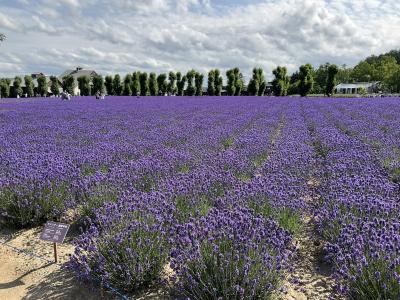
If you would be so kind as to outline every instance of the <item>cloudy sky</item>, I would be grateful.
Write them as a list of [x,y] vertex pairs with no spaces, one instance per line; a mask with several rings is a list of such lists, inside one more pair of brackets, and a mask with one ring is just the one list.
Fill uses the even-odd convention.
[[310,63],[316,66],[327,61],[352,66],[366,56],[400,48],[400,1],[394,0],[111,0],[0,0],[0,32],[5,33],[8,39],[0,45],[0,77],[37,72],[59,75],[65,70],[79,66],[94,69],[104,74],[117,72],[123,74],[137,70],[163,72],[174,70],[186,71],[191,67],[203,72],[215,67],[222,69],[239,66],[247,78],[254,66],[264,67],[268,78],[272,77],[271,70],[278,65],[285,65],[292,72],[301,64]]

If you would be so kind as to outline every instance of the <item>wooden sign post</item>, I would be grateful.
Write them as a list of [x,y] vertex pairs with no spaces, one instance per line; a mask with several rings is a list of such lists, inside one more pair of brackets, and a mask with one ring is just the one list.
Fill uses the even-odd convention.
[[54,259],[56,263],[58,262],[58,258],[57,247],[57,243],[54,242],[53,244],[54,252]]
[[69,224],[60,223],[51,221],[48,221],[45,225],[43,230],[40,236],[40,239],[46,241],[53,242],[54,255],[54,259],[56,263],[58,262],[57,243],[63,243],[64,240],[67,233],[69,229]]

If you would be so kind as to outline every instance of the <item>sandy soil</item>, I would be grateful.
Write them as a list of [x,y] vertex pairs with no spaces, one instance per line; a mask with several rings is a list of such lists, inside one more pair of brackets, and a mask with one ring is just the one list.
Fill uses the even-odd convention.
[[287,290],[287,294],[282,298],[285,300],[325,300],[335,296],[333,292],[334,280],[331,276],[331,267],[323,261],[323,246],[314,233],[313,222],[311,218],[305,217],[304,223],[305,223],[303,232],[295,241],[298,251],[296,259],[294,263],[294,272],[288,276],[288,282],[285,286]]
[[[39,299],[85,300],[104,299],[115,299],[115,297],[105,292],[101,294],[98,289],[77,282],[70,272],[62,268],[62,264],[66,262],[73,250],[71,243],[72,234],[67,238],[65,243],[58,246],[59,259],[60,265],[50,262],[18,252],[11,248],[0,243],[0,300]],[[2,229],[0,232],[0,241],[12,246],[17,247],[44,257],[51,261],[53,260],[53,244],[39,240],[39,237],[42,227],[33,229],[20,231]]]
[[[107,300],[120,299],[111,293],[106,291],[100,291],[98,287],[91,286],[78,282],[69,271],[62,267],[68,261],[70,256],[73,252],[74,248],[72,244],[72,239],[77,235],[78,231],[75,227],[70,229],[64,243],[58,245],[58,250],[59,264],[53,263],[54,259],[53,244],[48,242],[41,241],[39,237],[43,227],[38,227],[33,229],[23,230],[0,229],[0,300],[40,300],[44,299],[49,300],[100,300]],[[135,295],[130,295],[129,299],[143,300],[170,299],[167,295],[168,293],[164,288],[158,287],[154,287]],[[47,259],[48,261],[23,253],[19,253],[11,247],[15,247],[37,255]]]
[[[334,288],[335,282],[332,276],[332,272],[331,267],[324,260],[323,241],[319,239],[318,235],[315,228],[315,221],[312,215],[305,215],[303,219],[304,225],[302,232],[295,239],[294,244],[298,250],[296,258],[294,262],[294,272],[288,275],[285,287],[288,291],[283,297],[284,300],[315,300],[340,299],[340,297],[334,293]],[[312,188],[317,188],[320,184],[318,179],[312,178],[306,183]],[[310,195],[304,198],[305,202],[312,206],[317,199]]]

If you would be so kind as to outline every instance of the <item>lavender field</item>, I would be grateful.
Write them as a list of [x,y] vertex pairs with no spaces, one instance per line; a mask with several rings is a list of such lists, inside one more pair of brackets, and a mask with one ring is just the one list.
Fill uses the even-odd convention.
[[370,99],[307,99],[280,97],[109,97],[102,101],[90,97],[74,97],[72,101],[63,101],[48,98],[28,100],[1,100],[0,108],[0,216],[8,225],[23,228],[41,225],[48,220],[59,220],[67,215],[82,227],[82,234],[76,238],[76,249],[68,266],[80,279],[111,286],[128,295],[155,285],[168,285],[175,295],[182,295],[191,299],[268,299],[285,295],[285,283],[296,283],[296,268],[301,262],[298,252],[298,242],[305,239],[319,244],[324,261],[330,268],[335,285],[330,296],[354,299],[400,299],[400,101],[394,98]]

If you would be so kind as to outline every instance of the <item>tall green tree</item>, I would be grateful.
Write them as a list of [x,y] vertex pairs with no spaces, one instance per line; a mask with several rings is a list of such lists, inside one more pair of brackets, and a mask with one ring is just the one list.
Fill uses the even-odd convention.
[[374,66],[369,63],[365,61],[362,61],[354,67],[352,71],[351,76],[356,82],[368,82],[376,79],[374,73],[375,73]]
[[25,92],[29,98],[34,96],[34,87],[32,77],[30,75],[26,75],[24,78],[25,86]]
[[150,95],[149,86],[148,74],[144,72],[140,74],[140,84],[141,96],[146,96]]
[[107,95],[114,95],[113,86],[113,80],[112,76],[108,75],[105,78],[105,86]]
[[183,75],[179,72],[177,72],[177,96],[182,96],[184,95],[185,87],[187,79],[185,75],[181,76]]
[[264,74],[262,68],[254,68],[253,71],[252,77],[249,83],[248,88],[248,94],[252,96],[263,96],[265,92],[266,87],[266,83]]
[[252,77],[249,82],[248,87],[248,95],[253,96],[254,96],[258,95],[259,85],[260,87],[259,79],[258,68],[254,68],[253,70]]
[[168,77],[168,94],[171,95],[175,95],[177,92],[177,88],[176,84],[177,76],[174,72],[170,71]]
[[123,95],[126,96],[131,96],[132,94],[132,89],[131,91],[132,83],[132,76],[131,74],[127,74],[124,79],[123,90]]
[[396,71],[392,72],[387,78],[386,77],[383,83],[384,87],[384,89],[391,93],[400,93],[400,64],[399,64]]
[[121,96],[122,95],[123,87],[121,83],[121,78],[119,74],[117,74],[114,76],[113,83],[113,95],[117,96]]
[[336,76],[338,73],[338,68],[336,65],[332,64],[333,65],[330,65],[328,69],[328,73],[326,81],[326,86],[325,95],[327,95],[329,97],[333,94],[335,85],[336,85]]
[[[328,63],[322,64],[315,70],[314,79],[313,93],[317,94],[321,94],[325,93],[326,87],[326,81],[328,73],[328,69],[330,65],[330,63],[326,62]],[[296,81],[298,85],[298,81],[299,79],[298,77]]]
[[78,87],[80,91],[80,95],[83,96],[87,96],[91,95],[90,83],[90,79],[89,76],[86,76],[84,75],[77,78],[78,83]]
[[[288,95],[292,95],[299,94],[299,90],[298,88],[300,79],[299,75],[299,71],[295,71],[290,77],[289,83],[288,94]],[[315,87],[315,84],[314,85]]]
[[[354,82],[354,80],[351,75],[353,69],[346,66],[346,64],[343,64],[339,69],[339,71],[336,78],[338,83],[350,83]],[[328,76],[325,76],[325,80],[326,82],[326,77]]]
[[38,85],[37,90],[39,95],[43,96],[47,96],[48,92],[48,88],[47,79],[45,76],[39,76],[37,79]]
[[214,70],[210,70],[208,74],[208,83],[207,92],[208,96],[214,96],[215,94],[215,72]]
[[14,79],[12,92],[12,96],[15,98],[20,97],[22,95],[23,91],[22,86],[21,88],[22,83],[22,79],[18,76],[17,75]]
[[100,94],[104,94],[105,89],[103,76],[101,75],[94,75],[92,79],[92,94],[95,95],[99,93]]
[[188,96],[194,96],[196,93],[196,86],[194,81],[195,79],[196,71],[192,69],[193,70],[188,71],[186,75],[187,80],[188,84],[187,88],[186,93]]
[[272,82],[272,89],[275,96],[286,96],[289,86],[290,79],[288,75],[287,76],[287,71],[286,67],[284,67],[278,66],[277,68],[273,70],[273,74],[275,78]]
[[397,62],[397,64],[400,64],[400,49],[396,50],[392,50],[387,53],[386,53],[383,55],[391,56],[395,58]]
[[159,92],[157,81],[156,74],[153,72],[151,72],[149,78],[149,91],[151,96],[157,96]]
[[388,77],[395,71],[397,66],[397,62],[395,58],[391,56],[385,55],[381,55],[379,56],[373,56],[366,59],[360,62],[354,67],[351,75],[354,80],[359,82],[380,81],[384,81]]
[[67,75],[62,78],[62,87],[64,91],[72,95],[74,95],[75,81],[73,76],[71,75]]
[[375,70],[374,75],[374,80],[384,82],[389,78],[393,75],[392,74],[396,72],[398,68],[398,66],[397,62],[395,58],[390,56],[383,56],[374,66]]
[[59,89],[59,85],[58,78],[55,76],[50,76],[51,87],[50,88],[52,94],[54,95],[58,95],[60,94]]
[[8,98],[10,95],[10,86],[11,82],[10,79],[6,78],[4,78],[0,80],[0,90],[1,98]]
[[195,95],[198,96],[202,96],[203,92],[203,87],[204,75],[200,73],[196,72],[195,79],[196,92]]
[[226,72],[227,80],[227,94],[230,96],[237,96],[241,95],[241,93],[244,87],[244,82],[242,73],[241,73],[239,68],[235,68],[231,69]]
[[139,71],[132,73],[132,86],[131,84],[132,95],[136,96],[139,95],[140,95],[140,87],[141,89],[140,82],[140,73]]
[[[290,77],[290,84],[293,84],[299,81],[300,80],[300,76],[299,71],[295,71]],[[326,78],[325,76],[325,80],[326,82]]]
[[[389,92],[396,89],[396,83],[397,82],[393,81],[394,75],[396,73],[399,66],[400,56],[400,50],[393,50],[389,52],[377,56],[373,55],[359,62],[352,70],[350,76],[352,81],[362,82],[379,81],[381,82],[381,85],[384,90]],[[339,81],[342,75],[340,69],[337,77]]]
[[265,81],[266,80],[262,81],[259,89],[258,96],[264,96],[266,91],[267,86],[267,82]]
[[235,83],[234,81],[235,87],[235,96],[240,96],[243,90],[244,86],[244,79],[242,73],[241,74],[239,67],[238,69],[237,67],[233,69],[234,74],[235,78]]
[[168,86],[167,79],[167,75],[164,73],[162,73],[157,76],[157,83],[159,92],[164,96],[167,92]]
[[368,57],[363,61],[365,61],[372,65],[376,64],[384,57],[391,57],[395,58],[397,63],[400,64],[400,49],[398,50],[392,50],[386,53],[385,53],[378,55],[372,55]]
[[313,68],[311,64],[306,64],[299,67],[299,79],[298,90],[301,96],[304,97],[308,95],[311,91],[313,88],[314,81],[313,76]]
[[217,69],[215,69],[214,72],[214,79],[215,95],[217,96],[221,96],[222,92],[223,84],[223,77],[221,75],[219,70]]
[[4,94],[3,95],[4,89],[4,87],[6,83],[5,83],[3,78],[1,78],[0,81],[0,98],[6,98]]
[[235,75],[233,69],[231,69],[226,72],[227,80],[227,95],[230,96],[234,96],[236,91],[235,79]]

